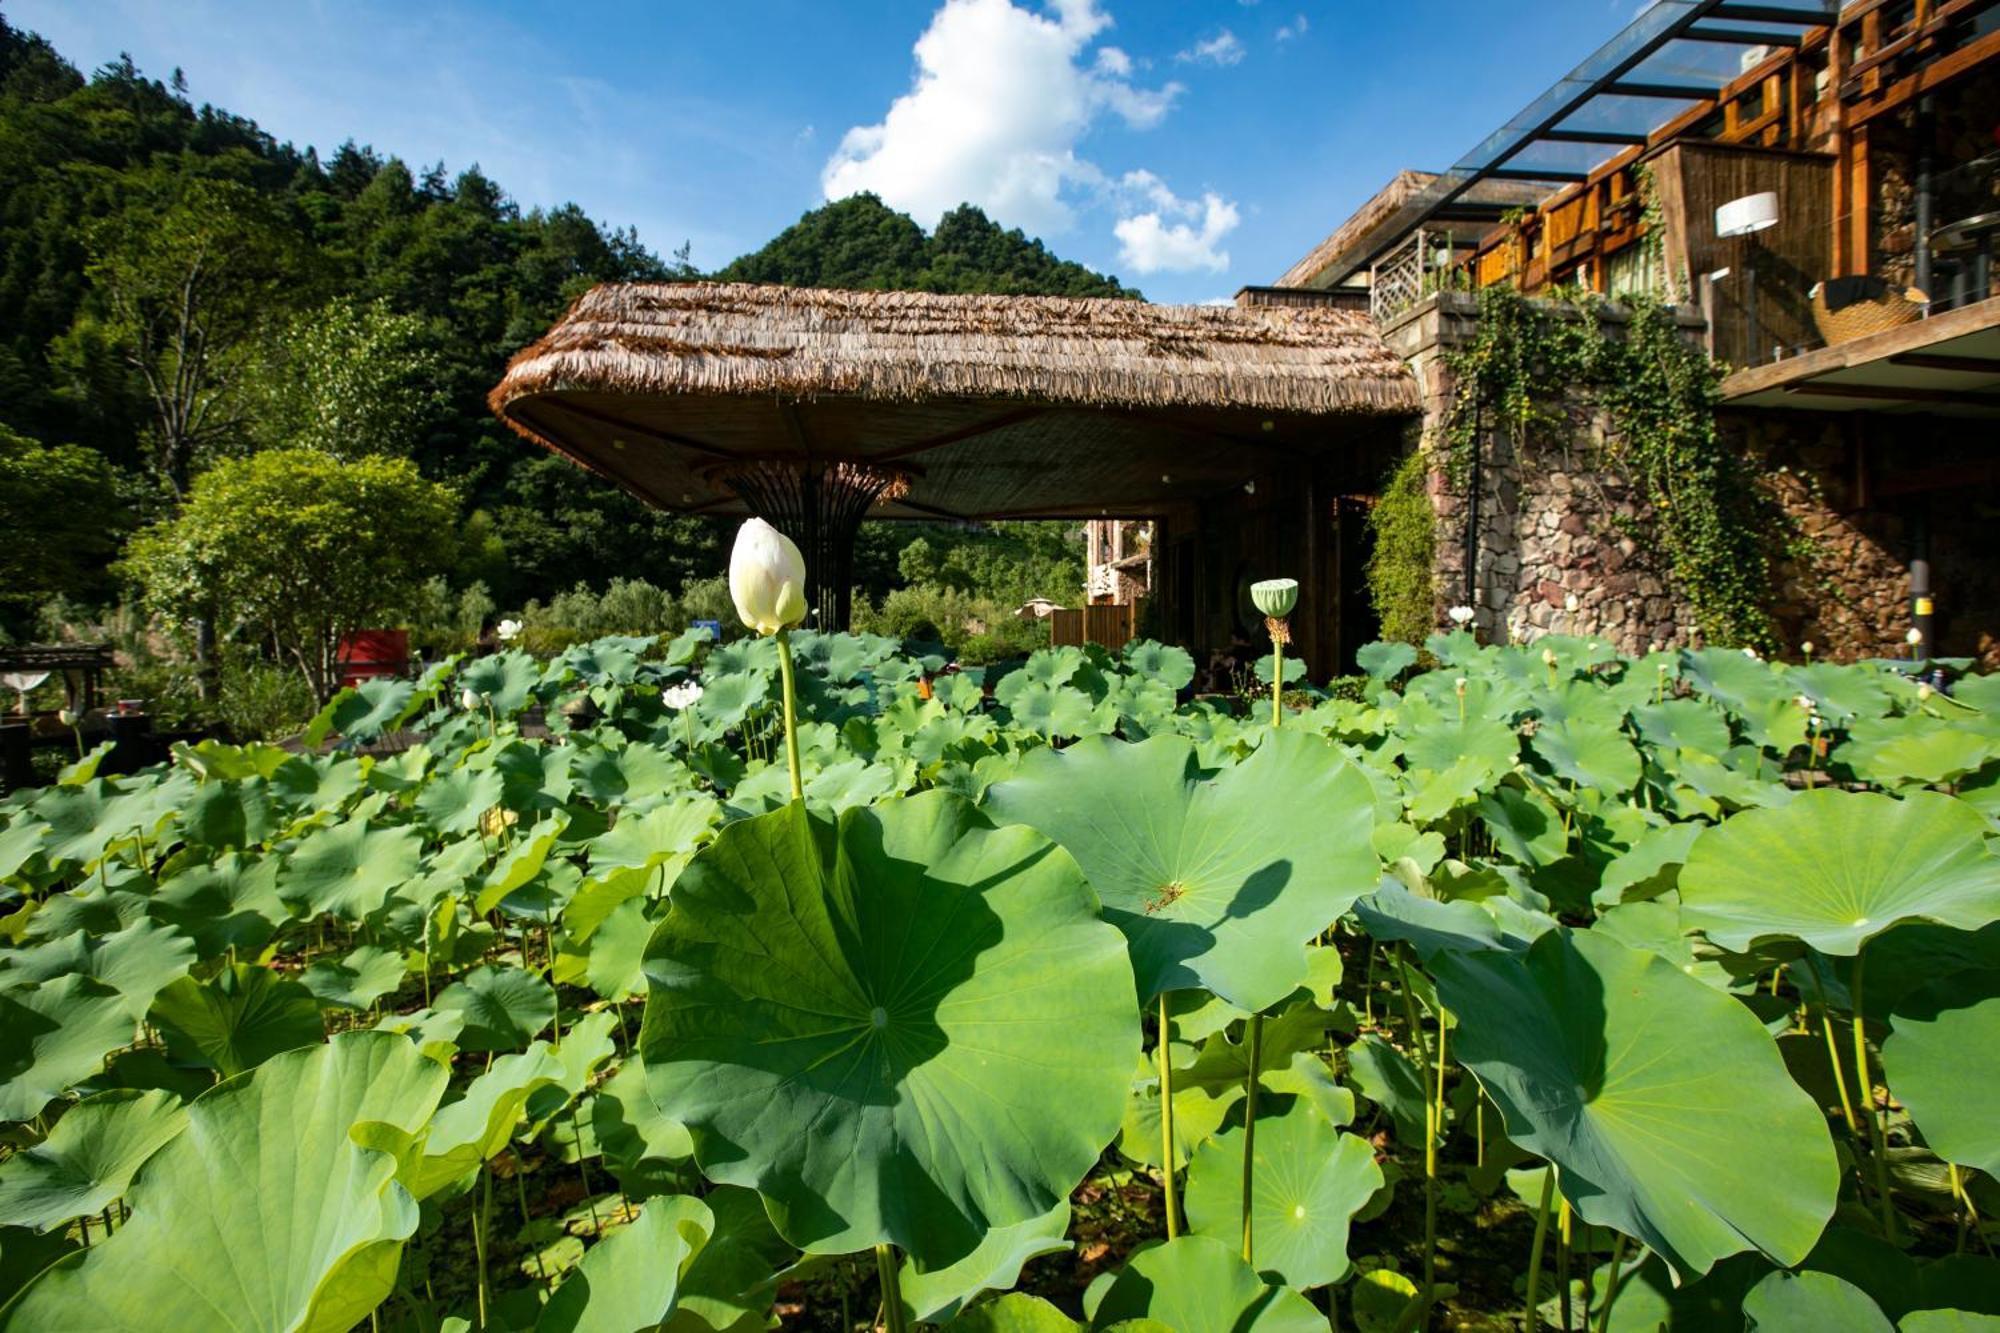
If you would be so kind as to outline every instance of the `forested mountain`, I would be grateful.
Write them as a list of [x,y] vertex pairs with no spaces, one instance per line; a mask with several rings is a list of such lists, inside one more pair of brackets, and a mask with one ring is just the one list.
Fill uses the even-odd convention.
[[[159,81],[121,59],[85,77],[46,42],[0,21],[0,492],[37,497],[36,532],[97,530],[111,541],[174,507],[206,460],[299,443],[353,453],[408,453],[426,474],[457,486],[464,505],[457,584],[483,580],[501,608],[626,574],[671,587],[721,568],[723,534],[714,522],[659,514],[505,431],[483,401],[512,353],[538,335],[594,282],[698,277],[682,255],[664,261],[629,231],[604,226],[573,205],[524,210],[477,168],[420,167],[349,140],[327,157],[277,141],[247,118],[191,101],[179,71]],[[964,207],[947,216],[932,236],[869,195],[827,204],[717,275],[734,279],[869,287],[1132,296],[1137,294]],[[118,597],[104,558],[0,565],[0,617],[23,633],[22,608],[59,592],[98,603]],[[895,542],[857,573],[878,593],[895,580]],[[0,527],[25,523],[3,493]]]
[[755,253],[738,258],[716,276],[729,280],[840,288],[1137,298],[1141,294],[1080,264],[1055,258],[1041,242],[1000,226],[973,205],[963,205],[946,214],[928,237],[909,216],[891,210],[874,194],[858,194],[811,211]]

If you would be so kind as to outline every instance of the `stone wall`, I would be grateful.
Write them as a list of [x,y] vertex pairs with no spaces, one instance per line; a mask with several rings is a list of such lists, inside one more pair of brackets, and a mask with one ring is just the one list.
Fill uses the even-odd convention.
[[1618,475],[1592,464],[1607,443],[1603,420],[1581,411],[1553,438],[1520,442],[1492,430],[1481,438],[1474,574],[1467,602],[1467,496],[1443,473],[1443,442],[1455,388],[1442,354],[1468,337],[1474,304],[1470,298],[1449,293],[1425,303],[1385,330],[1385,337],[1412,363],[1425,393],[1424,437],[1435,458],[1429,489],[1439,522],[1435,570],[1439,624],[1449,606],[1471,604],[1482,640],[1524,642],[1551,631],[1605,639],[1623,653],[1700,643],[1690,610],[1641,536],[1650,508]]

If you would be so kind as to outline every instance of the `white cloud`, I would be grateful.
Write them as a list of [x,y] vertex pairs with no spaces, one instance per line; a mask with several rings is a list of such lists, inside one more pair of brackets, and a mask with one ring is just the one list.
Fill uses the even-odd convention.
[[1304,13],[1299,13],[1292,22],[1280,26],[1276,31],[1277,42],[1284,43],[1302,36],[1308,31],[1309,25],[1307,17]]
[[1076,152],[1077,143],[1105,111],[1137,129],[1151,128],[1163,119],[1182,90],[1177,83],[1147,90],[1130,82],[1131,57],[1113,46],[1088,54],[1090,42],[1112,22],[1093,0],[1054,0],[1048,12],[1034,13],[1006,0],[945,0],[915,46],[917,72],[911,90],[894,100],[881,123],[850,128],[822,171],[822,189],[829,200],[868,190],[928,226],[959,203],[974,202],[1000,221],[1041,234],[1061,232],[1074,220],[1066,188],[1100,186],[1102,171]]
[[1126,173],[1117,186],[1123,196],[1152,205],[1150,210],[1123,217],[1114,228],[1123,262],[1142,275],[1158,272],[1226,271],[1231,261],[1228,252],[1218,247],[1224,238],[1241,220],[1236,205],[1213,192],[1205,192],[1200,200],[1181,200],[1154,174],[1141,170]]
[[1210,63],[1220,66],[1229,66],[1237,64],[1244,58],[1245,48],[1239,39],[1229,29],[1225,28],[1212,37],[1198,42],[1191,47],[1178,53],[1175,58],[1179,63]]

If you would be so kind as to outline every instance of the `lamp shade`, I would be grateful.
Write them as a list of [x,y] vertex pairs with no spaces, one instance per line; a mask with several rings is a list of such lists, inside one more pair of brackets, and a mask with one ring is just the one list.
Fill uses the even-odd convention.
[[1735,199],[1717,208],[1714,215],[1716,234],[1724,238],[1746,236],[1775,226],[1778,221],[1778,198],[1774,192],[1765,192]]

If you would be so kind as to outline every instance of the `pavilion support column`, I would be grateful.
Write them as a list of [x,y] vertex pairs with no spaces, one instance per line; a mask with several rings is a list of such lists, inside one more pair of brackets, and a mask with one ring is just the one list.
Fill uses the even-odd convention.
[[847,630],[851,616],[855,540],[861,523],[875,503],[899,498],[908,492],[908,473],[860,461],[807,457],[777,457],[735,461],[717,471],[716,477],[755,512],[798,544],[809,571],[808,603],[815,613],[811,626],[826,633]]

